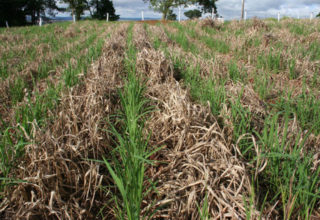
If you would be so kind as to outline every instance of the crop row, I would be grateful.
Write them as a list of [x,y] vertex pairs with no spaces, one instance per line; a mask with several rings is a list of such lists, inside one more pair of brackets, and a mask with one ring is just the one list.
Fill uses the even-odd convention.
[[[229,48],[230,42],[221,40],[223,35],[227,39],[233,37],[230,33],[223,33],[233,31],[228,23],[219,28],[201,27],[191,23],[182,24],[173,23],[168,26],[158,26],[174,44],[163,41],[163,36],[159,34],[153,36],[154,46],[164,51],[169,59],[173,60],[174,65],[185,85],[189,87],[193,98],[204,104],[209,101],[213,114],[221,119],[221,126],[232,131],[232,143],[238,147],[244,160],[253,165],[248,170],[252,175],[252,184],[253,190],[248,201],[253,204],[247,204],[247,218],[253,218],[255,212],[252,207],[267,215],[270,207],[274,206],[285,219],[301,217],[308,219],[313,213],[319,203],[319,168],[314,167],[314,157],[317,144],[312,141],[314,135],[318,135],[320,126],[318,91],[310,88],[305,77],[306,73],[302,72],[299,77],[300,85],[300,94],[294,95],[292,90],[284,88],[271,102],[266,91],[273,89],[272,79],[283,73],[285,74],[289,83],[294,83],[297,77],[293,77],[294,63],[302,60],[290,62],[284,67],[281,60],[284,48],[279,46],[274,53],[272,51],[275,46],[269,46],[263,51],[271,51],[266,53],[257,52],[256,60],[251,60],[250,64],[245,63],[247,54],[237,53],[241,44]],[[224,62],[219,70],[225,70],[222,75],[215,74],[216,70],[208,71],[204,63],[209,63],[220,57],[232,57],[228,62]],[[308,66],[313,66],[314,56],[310,55]],[[314,80],[318,81],[319,76],[314,72]],[[198,47],[204,44],[206,49]],[[245,42],[248,37],[240,39]],[[246,25],[251,28],[252,23]],[[253,49],[259,45],[252,45]],[[152,35],[152,31],[148,32]],[[247,46],[246,50],[250,50]]]
[[[88,68],[93,61],[99,57],[102,52],[102,48],[107,37],[108,24],[104,24],[100,22],[91,26],[90,32],[79,32],[80,35],[66,41],[65,43],[62,36],[57,37],[62,45],[61,47],[55,37],[51,38],[51,29],[55,27],[48,26],[50,30],[45,32],[49,38],[47,39],[50,50],[61,51],[50,58],[41,53],[40,59],[37,59],[36,70],[30,70],[26,73],[14,72],[10,73],[9,77],[1,82],[7,90],[5,90],[1,97],[6,103],[1,112],[1,126],[0,137],[1,161],[2,183],[1,187],[11,182],[14,178],[10,173],[11,169],[15,167],[19,163],[19,159],[24,153],[24,146],[30,143],[34,126],[44,127],[50,120],[54,120],[51,113],[59,103],[60,97],[66,87],[71,87],[78,83],[80,75],[85,75]],[[85,23],[78,23],[80,29],[85,29],[89,26]],[[35,59],[28,57],[25,65],[31,65],[27,62],[34,62]],[[21,62],[25,62],[23,56]],[[62,46],[69,44],[66,48]],[[27,32],[32,35],[34,32]],[[73,43],[72,40],[78,40]]]

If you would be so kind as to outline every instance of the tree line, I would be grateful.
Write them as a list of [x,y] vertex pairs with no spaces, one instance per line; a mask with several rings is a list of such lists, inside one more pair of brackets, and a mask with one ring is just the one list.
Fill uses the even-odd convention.
[[[90,14],[92,18],[99,19],[106,19],[107,12],[109,15],[109,20],[119,20],[119,15],[116,15],[112,0],[0,0],[0,26],[5,26],[7,21],[10,26],[18,26],[30,24],[38,24],[40,17],[44,19],[55,16],[57,13],[61,12],[70,11],[76,18],[76,20],[79,20],[86,10]],[[217,13],[216,0],[142,0],[146,3],[149,3],[151,8],[158,12],[162,13],[162,19],[176,20],[177,15],[173,13],[173,9],[177,7],[184,7],[191,4],[198,4],[201,8],[201,12],[197,9],[186,12],[185,15],[190,18],[201,17],[202,12]],[[62,2],[68,5],[66,8],[59,6]],[[28,17],[32,19],[27,19]]]
[[202,13],[213,13],[217,14],[217,10],[216,3],[219,0],[142,0],[146,3],[149,3],[151,8],[156,11],[162,13],[162,19],[165,20],[175,20],[177,16],[173,13],[173,9],[179,7],[185,7],[189,5],[196,5],[200,6],[201,10],[196,9],[185,12],[185,16],[191,19],[193,18],[197,18],[201,17]]
[[[78,21],[85,11],[89,11],[92,18],[99,19],[106,19],[107,13],[109,13],[109,20],[118,20],[120,15],[116,15],[112,0],[0,0],[0,26],[5,26],[7,21],[10,26],[18,26],[30,24],[35,24],[39,21],[40,17],[46,19],[46,18],[55,16],[57,13],[62,12],[69,11],[75,16]],[[59,4],[66,3],[67,7],[59,7]],[[31,21],[28,21],[27,16],[31,17]]]

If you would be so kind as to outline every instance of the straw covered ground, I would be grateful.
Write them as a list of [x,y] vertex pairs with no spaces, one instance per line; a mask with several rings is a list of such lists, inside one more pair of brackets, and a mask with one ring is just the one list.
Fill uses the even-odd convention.
[[[1,191],[0,218],[8,219],[202,219],[320,219],[320,21],[295,20],[286,18],[280,21],[252,19],[245,22],[234,21],[219,23],[209,20],[192,20],[179,23],[135,22],[105,22],[89,21],[55,24],[42,27],[15,28],[0,31],[0,115],[0,153]],[[54,32],[54,37],[48,37]]]

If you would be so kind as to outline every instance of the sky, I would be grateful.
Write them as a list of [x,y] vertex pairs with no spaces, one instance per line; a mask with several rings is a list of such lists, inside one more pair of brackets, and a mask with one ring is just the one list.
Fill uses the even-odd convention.
[[[312,11],[316,16],[320,11],[320,0],[245,0],[245,6],[247,13],[248,18],[256,16],[261,18],[270,17],[277,17],[279,11],[281,16],[285,16],[305,18],[309,18]],[[144,3],[143,0],[113,0],[114,5],[117,14],[119,14],[121,18],[137,18],[141,17],[142,10],[145,18],[161,18],[161,14],[155,12],[150,8],[148,3]],[[241,15],[241,0],[218,0],[217,4],[218,12],[221,16],[228,20],[231,19],[239,19]],[[186,8],[183,8],[181,13],[182,19],[187,19],[182,13],[191,9],[197,8],[197,6],[190,6]],[[174,9],[175,13],[178,14],[178,9]],[[208,14],[202,17],[209,16]]]

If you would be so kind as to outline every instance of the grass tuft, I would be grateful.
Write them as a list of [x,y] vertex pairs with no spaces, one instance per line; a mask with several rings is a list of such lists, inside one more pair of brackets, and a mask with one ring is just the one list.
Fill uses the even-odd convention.
[[120,98],[122,109],[121,114],[118,115],[122,125],[120,130],[117,130],[113,125],[111,132],[116,137],[117,146],[112,153],[112,160],[103,159],[110,173],[121,196],[113,195],[114,199],[116,202],[116,208],[117,218],[133,220],[140,219],[141,209],[141,205],[144,193],[148,189],[145,189],[144,182],[145,178],[144,174],[146,166],[146,163],[151,163],[148,159],[150,155],[150,152],[148,148],[148,139],[145,138],[144,132],[145,116],[152,110],[147,106],[148,101],[144,96],[144,88],[136,72],[135,64],[136,60],[136,49],[133,44],[132,37],[132,33],[133,25],[131,25],[128,34],[127,45],[128,43],[127,57],[125,60],[125,65],[128,77],[123,89],[120,93]]

